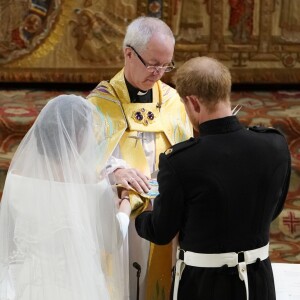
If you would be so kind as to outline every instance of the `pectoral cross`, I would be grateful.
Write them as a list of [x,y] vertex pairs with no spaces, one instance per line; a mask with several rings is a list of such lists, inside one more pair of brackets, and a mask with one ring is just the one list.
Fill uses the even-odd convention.
[[157,107],[160,113],[161,105],[159,102],[156,106],[156,109]]
[[129,138],[131,138],[136,139],[135,146],[136,148],[138,140],[145,140],[147,139],[143,137],[143,132],[140,132],[138,131],[136,136],[129,136]]

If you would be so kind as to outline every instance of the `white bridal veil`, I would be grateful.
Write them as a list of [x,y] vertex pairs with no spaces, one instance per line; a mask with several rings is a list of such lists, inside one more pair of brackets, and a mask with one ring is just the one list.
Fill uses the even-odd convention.
[[92,104],[81,97],[73,95],[61,95],[49,101],[43,109],[32,127],[22,141],[14,157],[7,175],[0,209],[0,300],[73,300],[128,299],[128,265],[127,242],[118,222],[116,202],[117,198],[116,193],[110,185],[103,171],[104,166],[101,160],[109,137],[105,135],[105,126],[103,118]]

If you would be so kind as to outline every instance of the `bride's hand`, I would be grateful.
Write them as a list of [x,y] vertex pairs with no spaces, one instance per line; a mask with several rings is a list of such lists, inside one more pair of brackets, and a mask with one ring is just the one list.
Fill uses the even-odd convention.
[[129,217],[131,213],[131,207],[130,203],[129,196],[124,196],[124,197],[120,199],[119,212],[122,212],[128,215]]

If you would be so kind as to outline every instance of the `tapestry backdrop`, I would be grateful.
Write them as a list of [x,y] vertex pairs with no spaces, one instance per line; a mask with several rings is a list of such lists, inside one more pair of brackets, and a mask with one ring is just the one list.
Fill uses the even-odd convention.
[[[122,65],[122,41],[128,23],[137,16],[148,15],[161,18],[169,24],[177,39],[174,61],[179,65],[187,59],[199,55],[215,56],[231,68],[234,83],[298,83],[300,79],[300,65],[299,61],[300,45],[300,9],[299,0],[145,0],[30,0],[0,0],[0,81],[29,82],[97,82],[102,79],[109,79]],[[173,79],[167,77],[168,82]]]

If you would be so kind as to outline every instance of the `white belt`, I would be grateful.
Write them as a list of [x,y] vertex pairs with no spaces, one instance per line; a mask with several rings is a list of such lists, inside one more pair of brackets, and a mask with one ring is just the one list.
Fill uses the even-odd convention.
[[[246,293],[247,300],[249,299],[248,279],[247,272],[247,265],[256,262],[257,259],[264,260],[268,258],[269,254],[269,242],[268,244],[260,248],[255,249],[247,251],[242,251],[237,253],[233,252],[213,254],[209,254],[197,253],[183,250],[179,248],[177,250],[177,260],[175,270],[175,275],[173,295],[173,300],[177,300],[178,291],[179,283],[183,271],[186,265],[195,267],[212,268],[219,268],[225,265],[229,267],[233,267],[237,266],[239,274],[239,278],[243,281],[245,285]],[[239,255],[242,261],[239,262]],[[182,253],[183,257],[184,258],[180,258]]]

